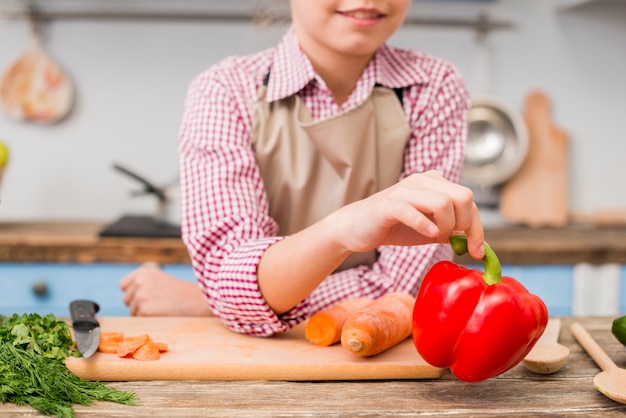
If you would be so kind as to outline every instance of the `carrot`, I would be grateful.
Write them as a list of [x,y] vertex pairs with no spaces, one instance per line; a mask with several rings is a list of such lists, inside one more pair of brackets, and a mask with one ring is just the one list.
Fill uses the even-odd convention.
[[100,342],[98,345],[98,351],[110,354],[116,354],[120,357],[131,357],[140,360],[158,360],[161,356],[161,354],[169,350],[167,343],[153,341],[149,334],[145,334],[131,337],[125,337],[123,332],[115,331],[108,331],[100,333]]
[[120,342],[112,341],[103,341],[101,340],[98,347],[98,351],[105,353],[112,354],[116,354],[117,352],[117,347],[119,346]]
[[305,336],[308,341],[314,344],[322,346],[328,346],[340,342],[342,328],[347,319],[355,312],[372,303],[371,299],[363,297],[343,301],[313,315],[308,321],[305,330]]
[[122,332],[116,332],[111,331],[107,332],[101,332],[98,350],[99,352],[115,354],[117,349],[117,346],[123,341],[124,335]]
[[135,350],[132,354],[132,357],[137,360],[143,361],[147,361],[158,360],[160,357],[160,352],[159,348],[156,343],[152,342],[153,341],[148,341]]
[[[140,360],[155,360],[160,358],[160,353],[169,351],[168,344],[163,342],[156,342],[147,334],[125,337],[124,333],[115,331],[101,332],[98,350],[103,353],[116,354],[120,357],[131,357]],[[156,349],[157,355],[153,354]],[[149,344],[149,347],[144,347]]]
[[118,345],[116,352],[119,357],[124,357],[131,354],[135,351],[140,347],[150,341],[150,338],[148,334],[143,334],[145,335],[137,336],[125,337],[123,341]]
[[159,352],[167,352],[169,349],[168,344],[163,342],[155,342],[156,346],[157,345]]
[[341,344],[348,352],[360,356],[372,356],[380,353],[390,348],[409,337],[412,331],[412,314],[415,301],[414,297],[406,293],[394,292],[381,297],[352,315],[344,325],[341,336]]
[[122,342],[124,338],[124,333],[122,332],[112,331],[108,331],[106,332],[102,332],[100,335],[100,342],[118,342],[116,343]]

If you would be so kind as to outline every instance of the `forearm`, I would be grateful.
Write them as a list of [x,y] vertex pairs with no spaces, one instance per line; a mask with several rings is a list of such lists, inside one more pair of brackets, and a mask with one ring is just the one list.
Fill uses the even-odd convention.
[[419,246],[383,246],[378,248],[379,255],[375,264],[371,266],[362,266],[334,273],[324,280],[305,301],[309,315],[327,308],[339,302],[349,299],[364,297],[375,299],[387,293],[396,292],[402,292],[417,295],[420,285],[425,274],[434,263],[443,260],[452,260],[453,254],[449,245],[423,245]]
[[258,266],[257,277],[260,290],[267,303],[277,315],[288,311],[308,296],[327,277],[335,270],[350,253],[334,236],[336,232],[328,218],[309,227],[270,246],[263,255]]

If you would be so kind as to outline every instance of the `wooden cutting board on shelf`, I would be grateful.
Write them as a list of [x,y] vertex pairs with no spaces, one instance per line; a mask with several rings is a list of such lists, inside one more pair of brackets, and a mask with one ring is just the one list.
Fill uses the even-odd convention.
[[155,341],[166,342],[170,349],[156,361],[141,361],[98,352],[88,359],[70,357],[66,359],[66,366],[82,379],[108,381],[185,380],[279,380],[302,381],[343,380],[415,379],[440,378],[444,370],[429,365],[418,354],[410,338],[389,350],[379,355],[368,358],[362,358],[349,353],[339,345],[323,347],[313,345],[304,338],[304,325],[277,336],[267,338],[246,336],[229,331],[217,318],[158,317],[99,317],[101,331],[120,331],[129,336],[148,333]]
[[539,91],[534,91],[529,94],[526,101],[525,118],[528,130],[529,140],[528,153],[524,162],[519,171],[507,182],[503,185],[500,202],[500,210],[504,219],[512,223],[527,225],[531,227],[560,227],[566,225],[569,217],[568,210],[568,145],[567,136],[565,132],[553,124],[550,113],[550,102],[547,95]]

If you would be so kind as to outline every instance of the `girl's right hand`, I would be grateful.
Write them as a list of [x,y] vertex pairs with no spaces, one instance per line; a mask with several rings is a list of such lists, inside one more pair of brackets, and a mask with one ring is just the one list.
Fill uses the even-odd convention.
[[120,282],[120,287],[124,293],[123,302],[127,305],[132,316],[212,316],[212,312],[197,283],[189,282],[173,276],[156,267],[144,265],[128,273]]

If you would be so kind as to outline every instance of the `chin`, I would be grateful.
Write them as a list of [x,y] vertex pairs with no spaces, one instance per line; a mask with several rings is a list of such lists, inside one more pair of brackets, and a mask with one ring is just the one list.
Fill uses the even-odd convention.
[[360,56],[373,55],[377,50],[385,41],[387,39],[381,39],[373,40],[371,36],[355,37],[345,37],[343,42],[336,46],[336,49],[348,55]]

